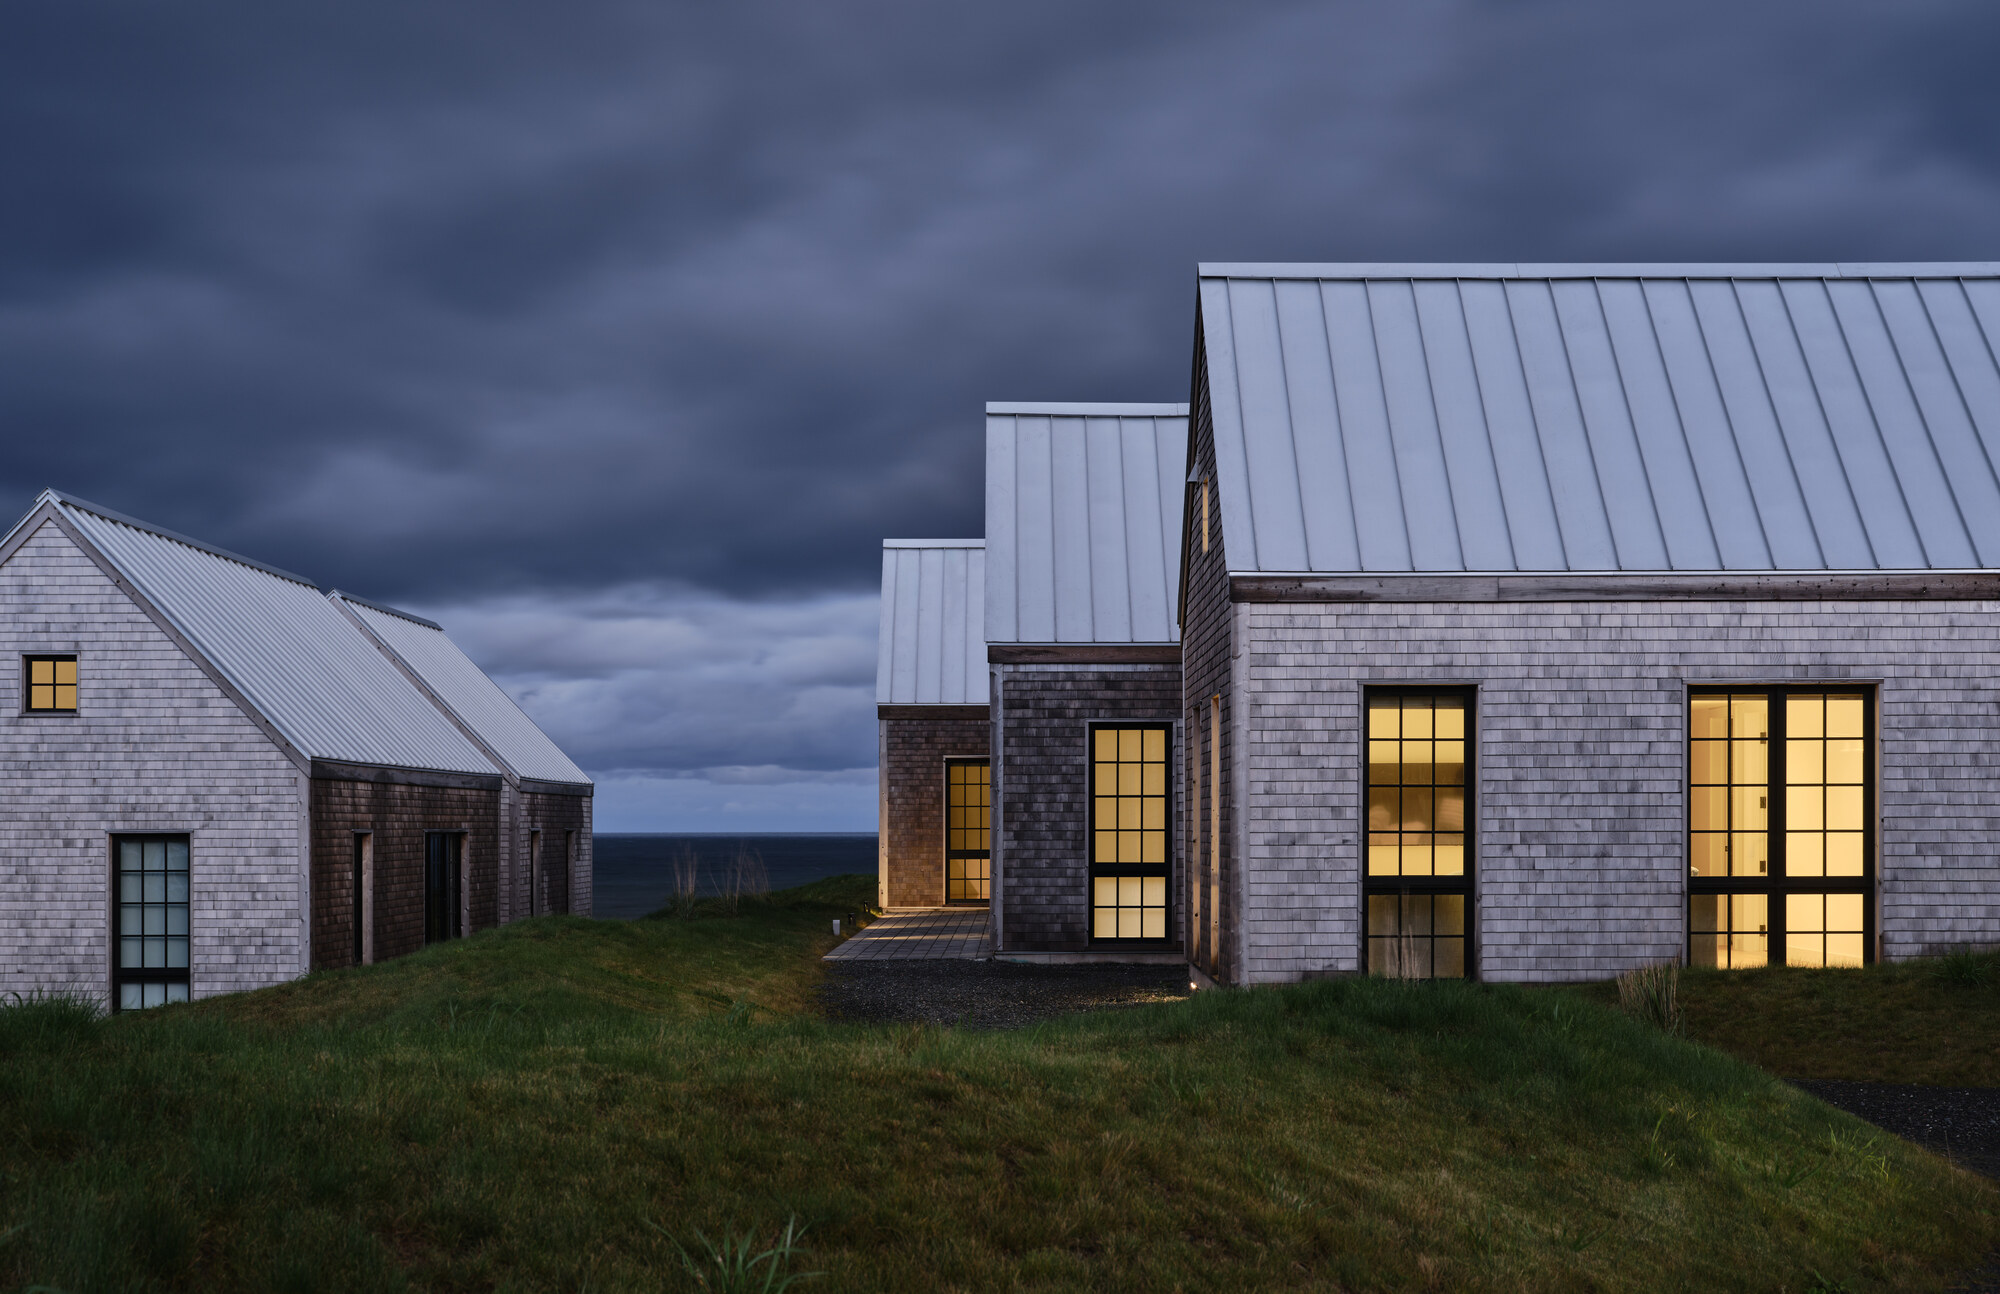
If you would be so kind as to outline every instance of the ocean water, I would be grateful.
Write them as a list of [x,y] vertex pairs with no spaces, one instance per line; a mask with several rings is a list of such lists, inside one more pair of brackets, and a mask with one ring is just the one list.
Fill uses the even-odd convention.
[[877,836],[873,833],[728,835],[718,834],[598,834],[594,835],[595,873],[594,916],[627,919],[643,916],[667,905],[674,885],[673,861],[686,849],[696,855],[699,886],[704,894],[717,894],[726,886],[738,853],[749,852],[761,860],[773,891],[799,885],[824,877],[850,873],[875,874],[877,865]]

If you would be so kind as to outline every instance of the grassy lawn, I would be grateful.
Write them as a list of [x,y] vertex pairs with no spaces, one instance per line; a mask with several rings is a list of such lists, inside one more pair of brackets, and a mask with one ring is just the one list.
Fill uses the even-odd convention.
[[1689,1036],[1788,1077],[1957,1086],[2000,1087],[2000,953],[1932,961],[1871,966],[1863,970],[1766,969],[1746,972],[1699,971],[1682,975],[1681,996]]
[[186,1288],[651,1290],[689,1288],[674,1246],[808,1223],[805,1290],[1282,1289],[1817,1290],[1938,1289],[2000,1241],[2000,1190],[1808,1099],[1734,1058],[1666,1037],[1579,996],[1480,986],[1327,981],[1276,991],[1226,992],[1000,1033],[823,1024],[806,1014],[829,921],[872,900],[873,878],[841,878],[726,915],[629,923],[540,918],[375,968],[322,974],[277,990],[98,1021],[50,1004],[0,1010],[0,1093],[10,1134],[0,1145],[0,1282],[82,1291]]

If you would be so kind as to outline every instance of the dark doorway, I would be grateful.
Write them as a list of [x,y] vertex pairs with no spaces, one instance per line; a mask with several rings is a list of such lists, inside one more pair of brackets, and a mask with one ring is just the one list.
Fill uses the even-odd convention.
[[426,837],[425,886],[425,944],[440,942],[459,936],[460,882],[463,834],[455,832],[428,832]]

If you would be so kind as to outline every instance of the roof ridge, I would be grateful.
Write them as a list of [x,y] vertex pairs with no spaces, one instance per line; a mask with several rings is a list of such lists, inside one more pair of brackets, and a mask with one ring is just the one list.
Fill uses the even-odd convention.
[[325,595],[329,598],[347,601],[389,615],[397,617],[443,633],[443,626],[436,622],[409,612],[369,599],[334,588]]
[[1031,416],[1085,416],[1164,417],[1187,417],[1190,407],[1184,403],[1011,401],[988,401],[984,411],[990,416],[1024,415]]
[[321,586],[312,579],[239,554],[56,490],[51,487],[43,490],[36,500],[36,507],[45,499],[82,511],[88,512],[121,525],[158,536],[208,554],[320,591]]
[[1198,278],[1310,279],[1561,279],[1568,278],[1645,279],[1662,278],[1755,279],[2000,278],[2000,261],[1968,262],[1583,262],[1573,263],[1497,262],[1300,262],[1202,262],[1197,267]]

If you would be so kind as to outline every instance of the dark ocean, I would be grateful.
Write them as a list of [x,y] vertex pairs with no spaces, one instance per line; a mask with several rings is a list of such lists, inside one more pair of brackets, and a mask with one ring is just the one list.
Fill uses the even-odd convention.
[[699,885],[704,894],[719,893],[726,884],[739,852],[749,851],[762,860],[771,890],[784,889],[829,876],[851,873],[876,874],[878,837],[873,833],[740,835],[728,834],[601,834],[595,834],[595,917],[628,919],[643,916],[665,906],[673,887],[673,860],[685,849],[693,850],[698,860]]

